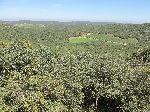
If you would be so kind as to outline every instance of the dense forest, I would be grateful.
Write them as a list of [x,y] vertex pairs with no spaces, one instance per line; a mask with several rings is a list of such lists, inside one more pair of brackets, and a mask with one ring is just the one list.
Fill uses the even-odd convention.
[[68,23],[63,22],[39,23],[41,22],[27,23],[24,21],[21,23],[0,23],[0,111],[3,112],[149,112],[150,110],[150,24],[147,23],[143,24],[127,24],[111,23],[107,24],[84,22],[86,23],[78,22],[72,22]]

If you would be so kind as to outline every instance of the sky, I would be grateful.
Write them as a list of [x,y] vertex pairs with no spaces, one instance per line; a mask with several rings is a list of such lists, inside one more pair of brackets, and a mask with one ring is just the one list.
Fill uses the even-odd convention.
[[87,21],[106,22],[118,22],[133,23],[137,23],[150,22],[150,0],[0,0],[0,20],[32,20],[53,21]]

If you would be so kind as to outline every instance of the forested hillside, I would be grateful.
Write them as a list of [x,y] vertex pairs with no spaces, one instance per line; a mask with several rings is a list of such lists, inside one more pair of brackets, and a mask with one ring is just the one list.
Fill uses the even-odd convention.
[[72,23],[58,23],[52,22],[51,24],[31,23],[19,23],[11,24],[1,23],[0,26],[0,111],[3,112],[149,112],[150,110],[150,24],[113,24],[80,23],[76,24]]

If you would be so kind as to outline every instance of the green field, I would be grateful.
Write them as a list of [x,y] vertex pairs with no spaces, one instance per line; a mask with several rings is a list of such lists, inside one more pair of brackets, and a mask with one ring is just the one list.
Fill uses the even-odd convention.
[[104,44],[115,45],[121,45],[134,44],[138,43],[138,40],[135,38],[122,39],[118,37],[113,37],[106,35],[101,35],[103,34],[99,35],[94,35],[90,37],[84,37],[86,36],[81,37],[83,36],[77,37],[73,37],[69,38],[69,42],[72,43],[78,44],[83,43],[89,43],[98,41]]
[[97,41],[97,39],[84,37],[71,37],[69,40],[70,43],[76,43],[77,44],[82,43],[86,43],[93,42]]
[[[133,52],[136,52],[137,49],[134,48],[138,45],[138,40],[135,38],[122,39],[118,37],[113,37],[108,35],[98,34],[96,35],[92,35],[88,37],[73,37],[69,39],[69,43],[71,43],[71,44],[66,51],[67,52],[72,47],[70,46],[74,46],[74,52],[71,53],[74,53],[75,51],[84,52],[88,52],[97,53],[103,57],[109,57],[118,58],[116,57],[120,56],[124,58],[128,57],[128,56],[132,55]],[[66,48],[62,47],[62,51],[64,51],[64,49]],[[83,44],[83,43],[87,43],[88,44]]]

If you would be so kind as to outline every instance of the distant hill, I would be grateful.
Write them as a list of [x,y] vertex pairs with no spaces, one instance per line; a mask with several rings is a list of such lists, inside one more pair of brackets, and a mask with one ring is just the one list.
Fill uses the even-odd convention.
[[66,22],[64,23],[77,24],[117,24],[114,22],[97,22],[85,21],[74,21],[70,22]]
[[30,24],[71,24],[75,25],[82,24],[117,24],[114,22],[97,22],[83,21],[75,21],[67,22],[53,21],[39,21],[25,20],[20,20],[18,21],[0,21],[0,23],[13,24],[21,24],[25,23]]
[[46,24],[57,23],[57,21],[37,21],[25,20],[22,20],[18,21],[0,21],[1,23],[12,24],[25,24],[23,23],[32,24]]

